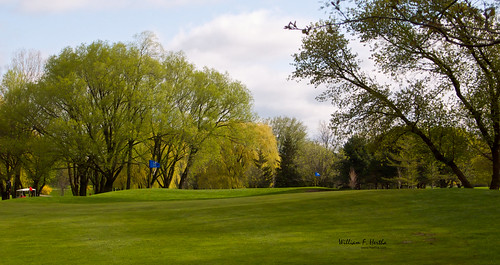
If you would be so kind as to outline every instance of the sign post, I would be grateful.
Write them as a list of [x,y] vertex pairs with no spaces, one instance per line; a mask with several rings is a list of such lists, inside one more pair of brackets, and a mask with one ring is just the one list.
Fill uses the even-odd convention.
[[314,180],[315,182],[315,186],[317,186],[318,179],[321,175],[319,174],[321,173],[315,172],[315,176]]
[[159,168],[161,166],[160,163],[153,160],[149,160],[149,166],[150,170],[148,178],[147,188],[151,188],[152,184],[151,181],[153,173],[153,168],[155,168],[155,174],[156,172],[156,168]]

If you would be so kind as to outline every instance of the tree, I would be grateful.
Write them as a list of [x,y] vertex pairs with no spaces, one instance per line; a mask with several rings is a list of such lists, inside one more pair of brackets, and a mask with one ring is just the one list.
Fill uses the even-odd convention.
[[[80,179],[79,195],[85,195],[88,181],[92,181],[97,193],[112,190],[112,184],[122,169],[124,157],[122,153],[126,145],[126,136],[123,131],[126,104],[125,97],[125,82],[121,79],[123,72],[118,65],[120,54],[124,52],[124,47],[120,44],[113,47],[103,42],[96,42],[87,46],[83,45],[74,50],[68,48],[58,57],[54,56],[49,61],[47,67],[49,73],[45,81],[44,87],[50,87],[61,86],[62,93],[79,94],[76,101],[67,101],[65,95],[57,94],[52,102],[60,102],[64,99],[64,105],[56,106],[56,118],[61,118],[72,128],[61,128],[63,132],[74,132],[68,140],[87,143],[81,153],[77,151],[71,162],[75,164],[74,177],[79,175]],[[66,142],[63,146],[71,145],[75,149],[73,142]],[[70,83],[61,83],[60,80],[66,80]],[[60,140],[66,137],[59,137]]]
[[203,71],[198,71],[194,72],[192,85],[182,92],[180,100],[176,102],[176,106],[180,111],[184,123],[183,128],[187,134],[186,142],[188,146],[188,152],[185,166],[180,176],[177,187],[184,188],[191,169],[196,159],[198,152],[207,139],[214,138],[225,138],[229,137],[227,128],[228,128],[252,121],[254,118],[251,109],[253,99],[247,88],[239,82],[231,79],[227,74],[222,74],[212,69],[205,68]]
[[279,162],[279,155],[276,146],[276,140],[269,126],[264,124],[254,123],[247,123],[229,128],[230,132],[226,133],[230,137],[222,138],[214,138],[208,146],[204,146],[203,154],[205,159],[195,167],[194,173],[196,180],[196,187],[201,188],[214,188],[271,187],[273,182],[275,172]]
[[207,143],[216,139],[222,142],[231,137],[230,128],[235,128],[253,120],[251,95],[244,85],[237,81],[233,80],[226,74],[222,74],[212,69],[196,70],[193,64],[189,63],[182,53],[162,52],[158,59],[161,70],[155,82],[142,95],[142,100],[148,100],[147,105],[150,109],[143,123],[147,128],[147,139],[141,142],[146,146],[147,154],[139,154],[144,161],[151,159],[160,163],[160,167],[153,172],[147,172],[144,187],[151,187],[156,184],[163,188],[168,188],[175,185],[180,188],[188,187],[188,179],[192,174],[192,169],[199,157],[204,153],[203,149],[208,147]]
[[0,160],[2,163],[4,172],[0,173],[0,193],[4,194],[9,185],[11,193],[16,190],[22,187],[21,176],[23,158],[30,150],[25,144],[32,141],[34,136],[33,132],[34,126],[33,121],[25,118],[31,114],[36,113],[36,109],[30,107],[29,92],[29,88],[38,82],[43,71],[44,65],[40,52],[32,51],[20,50],[14,57],[8,70],[2,78],[0,86],[1,97],[0,106]]
[[280,151],[280,163],[275,180],[274,187],[288,187],[303,186],[303,181],[299,171],[298,166],[296,162],[296,158],[298,154],[298,148],[295,144],[291,139],[291,137],[286,137],[283,141],[282,148]]
[[419,182],[419,177],[421,174],[420,170],[421,164],[421,159],[416,151],[415,142],[410,141],[410,139],[405,139],[402,141],[398,141],[399,145],[398,144],[399,149],[397,154],[391,154],[391,160],[393,161],[392,165],[397,167],[398,177],[392,179],[397,182],[397,188],[407,187],[408,188],[413,188],[417,186]]
[[272,127],[273,133],[277,139],[278,149],[280,156],[280,162],[275,181],[273,187],[301,186],[303,183],[298,167],[296,159],[302,146],[305,141],[307,133],[306,132],[306,126],[295,118],[283,117],[277,117],[268,121],[269,125]]
[[343,186],[348,186],[354,189],[360,189],[362,184],[364,184],[366,180],[369,173],[369,165],[372,158],[366,147],[367,144],[365,139],[359,136],[353,136],[345,143],[342,149],[342,152],[345,157],[344,159],[340,161],[339,167],[340,175],[340,180]]
[[0,168],[0,193],[2,194],[2,198],[8,199],[8,193],[13,194],[12,192],[22,187],[21,178],[21,165],[22,157],[26,150],[22,143],[25,140],[29,137],[27,133],[25,133],[21,126],[7,117],[5,113],[8,109],[8,105],[2,101],[1,107],[0,120],[0,160],[2,164]]
[[189,92],[192,88],[195,69],[194,65],[188,62],[184,54],[180,53],[168,53],[163,55],[161,64],[163,72],[162,78],[163,82],[154,90],[155,100],[151,103],[152,109],[151,114],[148,120],[149,134],[149,139],[145,143],[149,149],[150,157],[148,158],[159,162],[161,165],[149,181],[146,187],[152,186],[155,181],[163,188],[168,188],[172,185],[177,173],[182,170],[182,163],[186,158],[189,152],[188,137],[192,129],[187,110],[187,105],[192,98]]
[[315,141],[316,142],[320,145],[326,149],[333,151],[335,151],[336,145],[336,140],[334,132],[328,125],[328,123],[322,120],[319,124],[318,130],[318,134]]
[[[131,163],[131,149],[136,142],[147,105],[145,103],[145,88],[155,84],[151,68],[148,64],[147,54],[141,49],[121,43],[109,44],[100,40],[89,45],[81,45],[75,49],[66,48],[57,56],[51,57],[48,61],[45,74],[34,92],[35,105],[44,111],[35,117],[51,122],[37,127],[41,133],[51,138],[60,149],[68,165],[73,193],[84,196],[89,182],[93,184],[96,193],[111,191],[114,182],[127,164]],[[148,75],[143,72],[152,73]]]
[[276,139],[272,131],[272,129],[269,125],[261,123],[249,124],[248,127],[253,128],[246,133],[246,137],[251,141],[250,150],[252,153],[250,162],[247,171],[245,172],[246,180],[246,187],[253,188],[265,188],[272,187],[274,179],[275,179],[276,171],[279,165],[280,157],[278,152]]
[[[27,150],[25,145],[23,143],[28,141],[30,137],[30,131],[25,128],[12,114],[12,110],[16,107],[15,104],[19,98],[13,95],[19,93],[22,91],[13,89],[7,93],[0,106],[0,160],[2,164],[0,175],[0,191],[5,198],[6,196],[7,186],[11,186],[10,193],[22,187],[21,178],[21,171],[22,159]],[[12,183],[9,185],[6,183]]]
[[388,148],[377,138],[367,138],[360,135],[356,135],[349,138],[341,150],[342,157],[336,165],[339,171],[339,184],[345,187],[350,186],[355,182],[354,188],[358,189],[365,187],[378,189],[379,187],[384,188],[390,188],[392,179],[396,174],[396,168],[392,166],[388,158],[394,151]]
[[147,31],[135,36],[135,42],[129,45],[127,60],[128,64],[126,67],[126,80],[130,87],[127,91],[126,95],[127,101],[126,115],[127,119],[126,121],[128,133],[127,148],[127,159],[126,166],[127,172],[126,185],[125,189],[130,189],[132,178],[132,166],[135,162],[134,147],[149,136],[150,130],[146,130],[144,125],[146,125],[153,105],[158,91],[163,77],[163,71],[162,66],[159,60],[164,53],[163,49],[152,32]]
[[[476,4],[471,1],[429,1],[411,0],[403,1],[361,0],[356,2],[357,9],[345,7],[343,1],[329,2],[324,6],[332,10],[331,21],[316,23],[301,30],[308,34],[304,39],[301,52],[295,55],[295,78],[308,78],[314,85],[329,84],[328,90],[321,98],[331,100],[341,108],[332,121],[337,124],[352,125],[343,127],[349,130],[359,131],[364,127],[377,131],[383,131],[394,126],[406,126],[407,130],[418,136],[427,146],[435,158],[448,166],[457,176],[465,187],[473,187],[454,160],[446,155],[427,130],[433,126],[459,126],[479,136],[490,149],[490,156],[493,162],[491,188],[497,190],[500,186],[500,87],[499,55],[499,26],[495,12],[496,8],[491,4]],[[361,69],[360,62],[349,47],[350,43],[341,30],[360,38],[363,42],[372,44],[372,57],[375,61],[375,66],[391,83],[381,83]],[[290,23],[286,28],[299,29],[294,23]]]
[[31,137],[29,141],[24,143],[27,147],[27,152],[23,155],[22,162],[22,166],[27,178],[30,182],[29,186],[35,188],[37,197],[46,185],[48,185],[53,175],[53,167],[59,157],[57,153],[57,149],[55,148],[50,140],[45,137],[34,135],[36,136]]
[[334,167],[337,157],[333,149],[325,147],[325,145],[316,141],[306,140],[298,154],[296,162],[300,176],[302,177],[302,181],[308,186],[315,186],[334,187],[334,179],[337,175]]
[[[111,191],[118,177],[123,178],[122,188],[130,188],[134,180],[141,188],[156,185],[166,188],[175,185],[184,189],[199,155],[211,146],[207,143],[241,140],[233,135],[238,128],[254,121],[251,94],[245,86],[227,75],[208,68],[198,70],[180,53],[166,53],[151,32],[143,32],[131,43],[111,43],[100,41],[81,45],[75,48],[68,47],[48,60],[43,73],[30,73],[31,69],[42,69],[20,60],[26,68],[14,68],[6,73],[2,80],[2,96],[0,105],[0,158],[2,165],[0,169],[0,192],[5,192],[7,180],[14,179],[14,189],[20,186],[21,165],[34,184],[43,186],[51,168],[55,165],[67,167],[67,175],[74,195],[86,196],[89,184],[93,186],[95,193]],[[161,167],[154,175],[142,174],[149,158],[160,162]]]

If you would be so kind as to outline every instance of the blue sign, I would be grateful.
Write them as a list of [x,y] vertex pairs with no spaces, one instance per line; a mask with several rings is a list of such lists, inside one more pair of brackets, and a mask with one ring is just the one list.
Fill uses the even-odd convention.
[[152,160],[149,160],[149,168],[160,168],[160,163]]
[[316,172],[315,171],[315,176],[318,177],[322,176],[319,174],[321,173]]

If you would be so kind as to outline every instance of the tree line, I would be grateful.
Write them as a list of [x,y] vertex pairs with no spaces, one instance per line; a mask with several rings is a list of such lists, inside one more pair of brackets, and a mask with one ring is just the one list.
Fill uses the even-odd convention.
[[[196,188],[201,183],[208,188],[205,178],[215,173],[220,186],[238,187],[262,181],[266,174],[273,174],[279,159],[271,129],[265,124],[256,122],[256,116],[252,110],[252,96],[245,86],[227,75],[208,68],[196,69],[182,53],[166,52],[149,31],[136,36],[133,43],[112,43],[98,41],[74,48],[68,47],[44,62],[39,53],[25,51],[17,55],[9,69],[3,76],[1,84],[0,126],[0,190],[4,195],[8,188],[11,192],[28,185],[40,192],[52,179],[61,178],[60,183],[71,187],[73,195],[86,196],[89,185],[95,193],[107,192],[117,187],[124,189],[158,187]],[[148,160],[154,160],[161,165],[156,169],[148,169]]]
[[[311,140],[305,136],[305,126],[297,119],[285,117],[277,117],[268,121],[277,137],[279,153],[281,160],[276,172],[275,187],[306,186],[318,186],[342,189],[399,189],[436,187],[440,188],[463,187],[461,181],[447,165],[435,159],[432,153],[421,139],[407,131],[405,127],[396,127],[388,131],[372,136],[356,134],[345,139],[339,138],[332,127],[325,123],[320,124],[317,135]],[[471,137],[466,131],[450,128],[434,128],[436,135],[441,135],[440,148],[453,157],[458,166],[465,172],[472,186],[488,186],[490,179],[491,161],[476,150],[475,144],[468,141]]]
[[[308,140],[305,126],[295,118],[281,117],[262,120],[252,111],[252,95],[245,86],[227,75],[208,68],[198,69],[181,53],[165,51],[150,31],[137,35],[131,43],[97,41],[72,48],[68,47],[44,61],[38,51],[19,51],[1,80],[0,115],[0,191],[4,197],[21,188],[33,187],[39,195],[47,185],[63,189],[69,186],[73,196],[87,196],[90,192],[100,193],[118,189],[145,188],[221,188],[307,186],[332,186],[336,171],[332,166],[335,158],[330,129],[323,123],[324,140]],[[149,159],[159,163],[159,168],[148,168]]]
[[[291,78],[309,80],[311,84],[327,88],[317,99],[331,101],[336,108],[329,126],[324,125],[317,139],[308,140],[302,123],[293,118],[279,117],[260,122],[252,110],[252,96],[245,86],[227,75],[208,68],[198,69],[180,53],[166,52],[150,32],[139,34],[132,43],[109,43],[101,41],[66,49],[42,63],[39,55],[27,53],[17,57],[1,81],[0,130],[0,192],[17,189],[28,183],[39,191],[52,179],[66,179],[74,195],[86,195],[89,186],[97,193],[109,191],[117,187],[125,189],[157,187],[197,188],[272,187],[312,185],[357,188],[394,188],[456,185],[469,188],[489,182],[490,189],[500,188],[500,83],[499,68],[500,26],[494,3],[463,0],[419,1],[356,0],[356,8],[344,1],[325,2],[323,8],[330,11],[330,19],[299,28],[294,22],[284,28],[303,31],[304,35],[302,47],[294,57],[295,69]],[[352,37],[370,46],[375,71],[366,68],[353,50]],[[159,169],[148,169],[147,160],[159,161]],[[332,137],[344,139],[341,143],[332,141]]]
[[[500,26],[498,12],[498,3],[489,1],[450,0],[434,1],[410,0],[364,0],[340,1],[325,1],[323,8],[330,13],[330,18],[304,27],[298,27],[296,22],[291,22],[284,28],[301,31],[305,34],[300,51],[294,55],[295,70],[292,78],[309,80],[312,85],[327,87],[319,99],[330,101],[338,108],[332,116],[332,124],[338,135],[343,135],[347,138],[360,134],[373,138],[394,130],[403,131],[419,141],[433,157],[454,174],[463,187],[474,187],[469,169],[472,164],[464,165],[456,147],[467,146],[469,151],[482,157],[488,161],[490,173],[489,189],[499,190],[500,184]],[[368,68],[358,56],[353,38],[370,48],[369,54],[374,67]]]

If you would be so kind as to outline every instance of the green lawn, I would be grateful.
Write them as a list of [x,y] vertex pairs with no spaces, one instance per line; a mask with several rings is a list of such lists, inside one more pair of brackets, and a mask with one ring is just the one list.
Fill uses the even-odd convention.
[[[261,189],[193,191],[156,189],[113,192],[84,198],[64,197],[18,199],[0,202],[0,264],[498,264],[500,256],[498,249],[500,242],[500,193],[496,191],[455,189],[342,191],[313,192],[309,189]],[[370,244],[371,240],[382,245]]]

